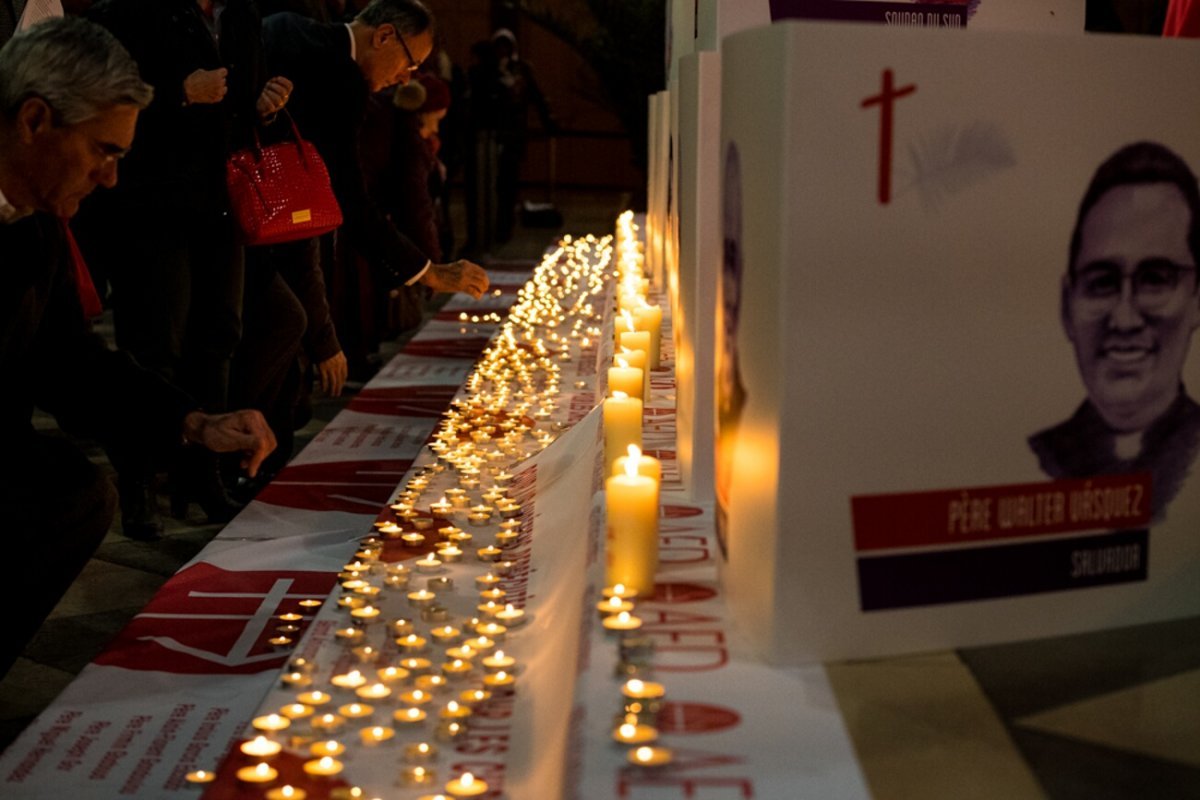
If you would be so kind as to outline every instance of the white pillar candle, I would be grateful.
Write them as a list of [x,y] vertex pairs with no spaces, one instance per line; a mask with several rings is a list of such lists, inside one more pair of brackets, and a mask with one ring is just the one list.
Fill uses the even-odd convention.
[[607,536],[606,568],[608,584],[622,583],[635,590],[643,597],[654,594],[654,578],[658,564],[658,531],[659,485],[653,478],[637,474],[635,461],[627,461],[625,473],[608,478],[606,484]]
[[618,392],[603,401],[603,420],[605,439],[605,456],[606,472],[610,472],[616,459],[627,452],[628,446],[632,444],[640,447],[642,440],[642,419],[643,403],[636,398],[632,398],[622,392]]
[[643,401],[644,373],[642,369],[631,366],[627,360],[621,355],[616,355],[614,359],[614,366],[609,367],[607,375],[609,392],[613,393],[619,391]]
[[614,355],[614,358],[618,356],[626,360],[631,367],[635,367],[643,370],[643,390],[641,396],[644,402],[649,392],[649,383],[650,371],[648,367],[647,352],[643,350],[631,349],[627,347],[618,347],[617,351]]
[[660,306],[647,304],[638,307],[634,312],[635,330],[644,331],[650,333],[650,346],[648,354],[651,369],[657,369],[660,365],[661,333],[663,314]]

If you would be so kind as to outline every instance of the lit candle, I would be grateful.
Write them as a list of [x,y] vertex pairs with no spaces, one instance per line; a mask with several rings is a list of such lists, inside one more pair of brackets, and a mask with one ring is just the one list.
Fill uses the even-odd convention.
[[618,356],[614,358],[615,365],[608,368],[608,385],[610,393],[620,391],[631,397],[644,401],[643,394],[643,370],[633,367],[622,356]]
[[409,707],[396,710],[393,715],[393,719],[398,723],[402,725],[409,726],[420,724],[426,719],[427,715],[423,709],[416,707]]
[[650,372],[647,365],[647,355],[645,351],[641,350],[635,350],[621,347],[614,356],[618,356],[623,359],[632,367],[643,370],[643,380],[642,391],[638,396],[645,401],[649,387],[649,382]]
[[660,306],[647,304],[640,304],[634,312],[635,326],[640,331],[646,331],[649,335],[649,346],[648,356],[651,368],[656,369],[660,367],[661,332],[663,312]]
[[311,724],[314,731],[325,731],[332,732],[338,730],[345,722],[345,718],[337,714],[328,713],[312,718]]
[[627,681],[622,688],[622,693],[626,698],[638,700],[657,700],[665,697],[665,687],[659,683],[639,680],[635,678]]
[[631,764],[644,767],[657,767],[669,764],[673,758],[672,751],[664,747],[641,746],[629,751],[627,759]]
[[607,599],[602,600],[595,605],[602,617],[605,617],[623,612],[632,612],[634,609],[634,603],[615,596]]
[[315,609],[320,607],[323,601],[318,599],[310,598],[309,599],[305,599],[298,602],[299,606],[306,609]]
[[282,685],[292,688],[302,688],[312,684],[312,679],[303,673],[298,671],[294,671],[283,674],[281,678]]
[[404,751],[406,761],[411,764],[425,764],[429,763],[437,757],[437,746],[427,742],[420,742],[406,745]]
[[506,531],[502,530],[495,533],[495,544],[501,548],[511,547],[516,544],[519,534],[517,531]]
[[421,657],[411,657],[400,660],[400,666],[415,675],[423,674],[429,671],[432,667],[432,663],[429,659]]
[[419,572],[426,573],[435,573],[441,570],[442,562],[430,553],[423,558],[416,561],[416,566]]
[[448,658],[469,661],[473,659],[478,653],[474,648],[467,645],[449,648],[445,651]]
[[431,694],[420,689],[413,689],[398,696],[400,700],[410,706],[420,706],[432,702],[433,698]]
[[506,604],[504,608],[496,613],[495,617],[498,622],[509,628],[515,627],[521,625],[525,622],[525,618],[526,612],[522,609],[515,608],[512,603]]
[[439,716],[443,719],[458,720],[463,720],[472,715],[472,709],[468,706],[460,704],[456,701],[452,700],[439,712]]
[[493,654],[484,658],[482,662],[485,667],[490,670],[511,670],[516,660],[512,656],[508,655],[502,650],[496,650]]
[[365,700],[381,700],[390,696],[392,691],[385,683],[377,682],[377,683],[366,685],[356,689],[356,695]]
[[433,784],[436,780],[436,773],[432,768],[421,765],[405,766],[401,771],[400,776],[401,783],[408,786],[427,786]]
[[311,760],[304,763],[303,768],[305,773],[311,776],[318,777],[332,777],[337,775],[342,772],[344,766],[342,762],[330,756],[326,756],[318,759]]
[[398,618],[391,622],[389,626],[393,635],[397,637],[409,635],[415,631],[415,627],[412,621],[404,618]]
[[382,683],[389,684],[403,681],[409,677],[411,673],[406,669],[395,666],[388,666],[377,670],[377,675]]
[[236,776],[239,781],[250,784],[265,784],[274,781],[278,776],[278,771],[265,762],[261,762],[254,766],[248,766],[240,768],[236,771]]
[[447,783],[445,787],[446,792],[455,798],[465,798],[478,797],[488,792],[488,784],[484,781],[474,777],[472,773],[468,772]]
[[477,550],[477,556],[480,561],[485,562],[494,562],[498,560],[503,551],[491,544]]
[[347,689],[356,689],[366,684],[368,679],[358,670],[356,669],[347,673],[334,675],[331,677],[330,682],[337,687]]
[[336,740],[330,739],[313,743],[309,749],[311,754],[318,757],[335,757],[340,755],[346,750],[345,745]]
[[645,455],[637,445],[630,445],[627,449],[626,454],[617,458],[612,471],[612,475],[623,474],[628,472],[627,463],[632,460],[635,466],[634,468],[637,474],[652,478],[657,482],[661,483],[662,470],[661,463],[658,459]]
[[461,630],[449,624],[430,629],[430,634],[440,645],[447,646],[457,641],[461,635]]
[[372,727],[365,728],[360,731],[360,739],[365,746],[372,747],[394,738],[395,730],[389,727],[377,726]]
[[490,699],[492,695],[489,691],[477,688],[462,691],[459,695],[459,701],[472,706],[480,704]]
[[198,770],[190,772],[185,775],[185,779],[190,783],[195,784],[205,784],[213,782],[216,777],[216,773],[204,770]]
[[410,655],[419,653],[424,651],[428,641],[423,637],[413,634],[395,640],[402,652]]
[[352,627],[340,628],[335,631],[335,637],[341,640],[346,644],[353,644],[363,639],[365,634],[360,628]]
[[495,641],[489,638],[485,635],[479,635],[474,638],[468,640],[463,644],[481,653],[487,653],[494,649],[496,645]]
[[650,331],[639,330],[637,331],[620,333],[618,347],[630,350],[641,350],[647,352],[648,364],[651,369],[655,368],[653,347],[654,343]]
[[449,662],[443,663],[441,668],[444,675],[449,678],[460,679],[471,673],[472,667],[471,662],[460,659],[455,659]]
[[609,477],[606,482],[607,537],[606,567],[608,584],[623,583],[645,596],[653,595],[654,579],[658,564],[658,533],[659,483],[653,479],[636,473],[636,462],[630,460],[625,463],[625,473]]
[[462,549],[453,544],[449,544],[441,548],[437,551],[437,557],[442,561],[446,563],[453,563],[461,561],[463,553]]
[[480,591],[480,598],[485,601],[499,602],[505,598],[508,593],[504,590],[497,587]]
[[278,732],[287,729],[291,724],[291,720],[278,714],[271,714],[257,717],[252,720],[252,727],[258,730],[270,732]]
[[414,687],[430,693],[439,692],[445,688],[448,684],[448,680],[445,675],[435,673],[417,677],[413,682]]
[[488,674],[483,677],[483,683],[490,688],[502,688],[512,686],[515,682],[515,678],[511,673],[501,670],[500,671]]
[[632,720],[628,720],[613,730],[613,740],[621,744],[634,745],[650,744],[658,739],[658,731],[651,725],[640,724],[636,722],[637,717],[633,715]]
[[302,719],[312,715],[315,712],[313,707],[298,702],[283,706],[279,713],[292,720]]
[[339,714],[348,719],[362,719],[371,716],[375,709],[370,705],[356,702],[343,705],[337,710]]
[[307,796],[307,792],[303,789],[297,788],[288,784],[283,786],[270,789],[265,793],[266,800],[306,800]]
[[425,540],[424,534],[416,532],[409,532],[401,535],[401,539],[406,547],[415,548],[423,544]]
[[303,693],[296,697],[299,702],[309,706],[317,706],[329,703],[332,699],[331,695],[319,690]]
[[609,632],[624,632],[636,630],[642,626],[642,620],[628,612],[622,611],[603,620],[603,625]]
[[617,597],[626,600],[634,600],[637,596],[637,592],[621,583],[602,589],[602,595],[607,598]]
[[605,438],[605,456],[606,472],[611,473],[612,467],[616,459],[627,452],[629,445],[642,446],[642,421],[643,405],[641,401],[622,392],[617,392],[603,401],[603,422]]
[[351,609],[351,617],[357,622],[364,624],[371,623],[378,619],[382,612],[375,606],[367,605],[361,608]]
[[436,594],[425,589],[420,589],[407,594],[409,605],[418,608],[428,607],[433,604],[437,596]]
[[501,641],[507,632],[507,626],[494,622],[484,622],[475,626],[475,631],[479,636],[488,638],[494,641]]

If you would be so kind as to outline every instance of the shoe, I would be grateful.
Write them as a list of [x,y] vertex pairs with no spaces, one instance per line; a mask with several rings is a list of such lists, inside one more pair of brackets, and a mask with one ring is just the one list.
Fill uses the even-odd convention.
[[178,519],[186,519],[189,503],[194,502],[203,510],[209,523],[228,523],[244,506],[230,497],[221,476],[216,454],[200,450],[189,450],[180,457],[175,469],[171,471],[170,492],[171,515]]
[[140,541],[155,541],[162,538],[163,524],[158,512],[154,483],[151,477],[120,474],[118,478],[118,490],[123,534],[128,538]]

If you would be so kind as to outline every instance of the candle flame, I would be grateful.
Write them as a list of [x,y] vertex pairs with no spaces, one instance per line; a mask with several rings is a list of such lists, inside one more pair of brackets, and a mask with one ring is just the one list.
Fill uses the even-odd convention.
[[447,710],[454,712],[458,711],[459,705],[457,702],[452,700],[447,705]]
[[461,785],[464,787],[469,787],[473,785],[475,779],[472,773],[468,772],[463,774],[460,780]]
[[629,723],[624,723],[618,729],[621,736],[628,738],[633,736],[636,732],[636,726]]
[[620,400],[625,400],[629,399],[629,395],[627,393],[620,391],[614,391],[612,394],[612,398]]
[[615,360],[617,364],[620,368],[629,368],[629,362],[624,358],[620,356],[616,356]]
[[[624,468],[626,477],[631,478],[636,478],[638,475],[638,462],[640,458],[640,451],[637,457],[632,455],[625,460]],[[633,451],[636,447],[631,445],[629,450]]]
[[621,312],[629,331],[635,330],[634,319],[632,315],[628,309],[623,309]]
[[649,747],[639,747],[635,753],[635,757],[640,761],[645,762],[651,760],[653,756],[653,750]]
[[644,688],[644,683],[638,679],[632,679],[627,682],[626,686],[631,692],[638,693],[642,692]]
[[259,775],[264,776],[270,773],[271,767],[265,762],[260,762],[255,768],[255,772]]

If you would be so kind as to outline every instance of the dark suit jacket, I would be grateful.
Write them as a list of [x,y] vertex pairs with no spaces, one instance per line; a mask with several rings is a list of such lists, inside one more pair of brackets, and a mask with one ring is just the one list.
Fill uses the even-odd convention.
[[183,417],[197,406],[189,397],[136,364],[128,355],[110,350],[102,339],[92,331],[81,310],[70,258],[60,222],[47,214],[36,214],[11,224],[0,224],[0,374],[5,375],[6,389],[0,396],[0,438],[9,448],[34,441],[31,414],[35,405],[55,415],[65,430],[96,437],[105,442],[163,451],[178,443]]
[[[135,203],[133,213],[149,216],[186,213],[219,214],[229,207],[224,178],[224,163],[233,149],[250,145],[256,118],[255,104],[264,84],[259,14],[253,0],[228,0],[220,18],[220,45],[214,42],[195,0],[102,0],[90,9],[87,17],[109,29],[128,50],[138,64],[142,78],[154,87],[154,101],[140,114],[133,149],[121,165],[120,181],[111,194]],[[197,69],[213,70],[223,67],[229,70],[226,80],[228,93],[220,103],[184,105],[183,80]]]
[[[334,191],[343,212],[344,223],[340,233],[348,238],[352,247],[373,263],[386,269],[397,283],[404,283],[419,273],[430,259],[391,224],[367,192],[359,150],[359,132],[364,119],[369,91],[361,72],[350,54],[350,35],[344,24],[321,23],[289,12],[268,16],[262,25],[268,73],[291,78],[295,86],[288,107],[303,136],[315,144],[329,171]],[[291,136],[285,119],[276,122],[276,134]]]
[[1161,520],[1168,505],[1182,487],[1200,450],[1200,407],[1181,389],[1176,401],[1142,435],[1142,450],[1135,459],[1117,460],[1113,447],[1116,436],[1089,401],[1085,401],[1069,420],[1029,437],[1029,444],[1045,473],[1054,478],[1079,478],[1105,474],[1152,473],[1152,502],[1154,521]]

